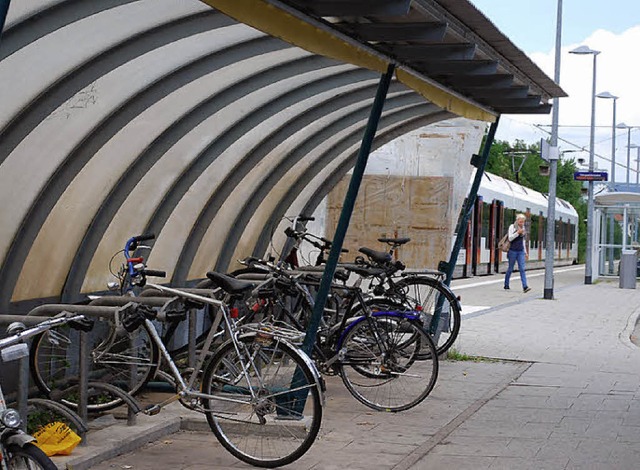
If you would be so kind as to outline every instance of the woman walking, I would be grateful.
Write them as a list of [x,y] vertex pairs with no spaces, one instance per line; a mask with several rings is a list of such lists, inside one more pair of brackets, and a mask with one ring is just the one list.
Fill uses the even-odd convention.
[[528,286],[525,271],[525,260],[529,257],[527,249],[525,225],[526,217],[524,214],[517,214],[515,222],[509,226],[508,234],[508,238],[511,243],[507,256],[508,260],[508,268],[505,275],[504,287],[505,291],[510,289],[509,284],[511,275],[513,271],[515,263],[517,262],[524,294],[532,290]]

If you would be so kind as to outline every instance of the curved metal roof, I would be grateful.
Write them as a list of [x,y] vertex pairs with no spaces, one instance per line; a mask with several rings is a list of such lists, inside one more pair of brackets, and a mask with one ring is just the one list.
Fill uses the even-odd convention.
[[[353,165],[379,77],[378,68],[328,55],[320,55],[256,30],[197,0],[149,0],[13,0],[0,43],[0,103],[0,188],[2,223],[0,227],[0,295],[3,311],[20,310],[25,304],[46,299],[76,301],[82,292],[105,290],[110,260],[130,235],[152,231],[158,236],[148,262],[150,267],[166,270],[176,284],[202,277],[209,268],[225,269],[239,256],[264,253],[273,223],[286,213],[312,210]],[[458,85],[459,73],[431,73],[426,68],[403,66],[392,83],[373,148],[409,131],[459,114],[488,120],[509,108],[483,97],[504,89],[483,85]],[[515,71],[513,89],[524,89],[543,100],[561,93],[531,71],[521,70],[514,59],[526,60],[516,49],[501,52]],[[445,38],[453,35],[454,14],[479,18],[477,12],[455,11],[456,6],[440,2],[440,9],[419,20],[447,23]],[[378,49],[383,43],[374,39],[365,44],[350,38],[350,53],[384,63],[390,57]],[[372,17],[348,17],[328,33],[339,42]],[[460,62],[459,67],[483,67],[484,51],[494,46],[475,46],[474,57]],[[293,7],[301,2],[208,2],[272,8]],[[427,2],[412,2],[411,22],[427,6]],[[435,65],[454,70],[458,66],[446,61]],[[326,18],[305,16],[309,20],[330,24]],[[357,3],[313,1],[313,5]],[[546,103],[528,111],[545,110]]]

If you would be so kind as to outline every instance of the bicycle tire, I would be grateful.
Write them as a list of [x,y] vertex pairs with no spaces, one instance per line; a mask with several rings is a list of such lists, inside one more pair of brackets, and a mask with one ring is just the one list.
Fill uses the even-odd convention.
[[[106,382],[115,385],[133,395],[141,391],[157,371],[159,363],[159,349],[142,327],[130,334],[118,328],[110,321],[96,321],[93,329],[87,333],[90,346],[89,380]],[[77,387],[73,387],[79,380],[80,332],[67,325],[63,325],[40,334],[33,339],[30,352],[30,368],[34,383],[43,394],[72,408],[77,409]],[[123,404],[122,399],[103,391],[95,391],[89,396],[88,411],[99,412],[110,410]],[[136,365],[136,379],[131,387],[131,366]],[[128,345],[130,338],[134,338],[134,347],[133,352]],[[64,391],[72,390],[71,394]]]
[[[439,364],[435,346],[418,319],[410,319],[401,313],[378,312],[369,317],[362,317],[347,327],[337,348],[343,353],[339,363],[339,372],[346,387],[355,398],[367,406],[378,411],[395,412],[407,410],[421,403],[431,392],[437,380]],[[419,360],[419,354],[427,350],[431,351],[429,356]]]
[[[217,439],[230,453],[240,460],[255,466],[271,468],[289,464],[302,456],[311,447],[319,431],[322,417],[322,406],[321,393],[309,362],[305,361],[303,354],[286,343],[273,338],[267,339],[254,334],[241,337],[239,352],[232,341],[225,342],[214,354],[203,375],[203,393],[218,397],[205,399],[207,421]],[[260,400],[251,402],[250,389],[256,390]],[[243,364],[250,364],[248,374],[244,375]],[[303,410],[294,409],[294,403],[302,404]],[[299,391],[296,395],[290,390],[293,385]],[[239,353],[245,356],[240,363]],[[300,400],[300,391],[306,402]]]
[[[412,310],[420,309],[424,326],[436,345],[438,355],[442,356],[453,345],[457,338],[461,327],[461,314],[459,302],[453,293],[438,280],[430,277],[420,276],[408,276],[395,284],[395,293],[392,292],[390,296],[394,301],[403,303]],[[435,330],[431,323],[442,295],[443,302],[439,315],[439,323]]]
[[8,460],[6,463],[9,470],[27,469],[56,470],[58,468],[48,456],[40,449],[35,445],[31,443],[26,443],[22,446],[15,444],[9,445],[5,448],[8,454]]

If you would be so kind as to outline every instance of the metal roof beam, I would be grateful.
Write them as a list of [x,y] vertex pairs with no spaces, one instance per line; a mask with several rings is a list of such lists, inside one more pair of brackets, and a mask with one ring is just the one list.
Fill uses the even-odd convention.
[[441,42],[444,38],[447,25],[443,22],[418,22],[416,23],[344,23],[334,24],[338,27],[342,27],[346,30],[351,31],[363,40],[373,42],[399,42],[408,41]]
[[419,62],[420,66],[428,73],[435,76],[454,75],[464,75],[468,74],[473,75],[489,75],[497,73],[498,62],[489,60],[430,60]]
[[287,2],[303,11],[308,12],[320,17],[373,16],[401,16],[406,15],[409,11],[411,0],[352,0],[348,1],[340,0],[290,0]]
[[520,107],[516,106],[512,107],[511,106],[507,107],[495,108],[502,114],[546,114],[550,113],[552,106],[549,102],[546,104],[541,104],[535,107],[526,107],[528,106]]
[[467,87],[464,89],[479,99],[502,98],[526,98],[528,95],[530,87],[526,86],[510,86],[505,87],[496,87],[492,88],[478,87]]
[[487,99],[485,103],[495,108],[520,107],[536,107],[542,104],[540,95],[531,95],[526,98],[503,98],[503,97],[491,99]]
[[477,75],[455,76],[447,77],[447,81],[466,92],[466,87],[485,87],[489,88],[500,87],[508,87],[512,84],[514,79],[513,75],[507,74],[497,74],[495,75]]
[[456,60],[471,60],[475,54],[476,48],[475,44],[467,43],[448,43],[446,44],[410,45],[393,45],[386,47],[391,55],[401,60],[410,62],[419,61],[427,59]]

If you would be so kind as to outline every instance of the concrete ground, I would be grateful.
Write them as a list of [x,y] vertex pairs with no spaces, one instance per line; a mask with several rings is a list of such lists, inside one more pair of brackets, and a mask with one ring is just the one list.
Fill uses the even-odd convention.
[[[338,377],[328,377],[327,404],[319,437],[307,454],[287,468],[325,470],[348,468],[361,469],[634,469],[640,466],[640,350],[631,341],[640,309],[638,292],[634,289],[619,289],[617,279],[584,286],[584,267],[561,268],[555,273],[554,300],[543,300],[543,272],[528,272],[531,293],[521,293],[519,278],[512,279],[510,291],[502,290],[502,275],[455,281],[452,287],[462,298],[463,316],[461,335],[454,347],[459,354],[486,358],[479,361],[442,361],[437,385],[431,395],[420,405],[408,411],[395,414],[375,412],[358,403],[348,393]],[[140,416],[136,426],[117,424],[89,434],[86,445],[76,448],[71,456],[54,458],[59,468],[85,469],[180,469],[184,470],[250,468],[230,455],[217,443],[202,417],[175,404],[154,417]]]

